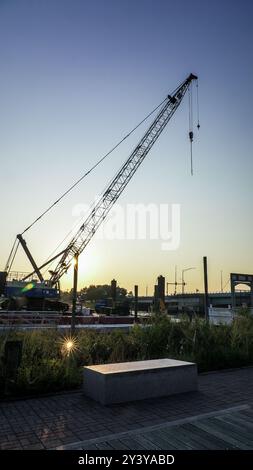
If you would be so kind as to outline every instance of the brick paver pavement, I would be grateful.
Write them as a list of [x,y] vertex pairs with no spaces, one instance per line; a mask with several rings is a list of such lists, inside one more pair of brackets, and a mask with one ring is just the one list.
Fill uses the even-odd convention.
[[177,419],[181,419],[245,404],[253,405],[253,367],[237,369],[199,375],[199,391],[160,398],[109,406],[105,407],[83,396],[81,391],[58,394],[47,397],[13,401],[0,403],[0,449],[50,449],[69,445],[69,444],[133,430],[163,424]]

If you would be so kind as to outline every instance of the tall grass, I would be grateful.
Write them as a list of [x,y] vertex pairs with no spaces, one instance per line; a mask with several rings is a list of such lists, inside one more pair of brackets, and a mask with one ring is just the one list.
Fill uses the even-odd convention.
[[[253,318],[248,315],[242,315],[237,317],[231,326],[216,326],[210,325],[200,318],[191,322],[183,318],[180,323],[173,323],[168,317],[155,317],[144,328],[139,325],[134,325],[129,334],[119,330],[108,333],[86,330],[78,331],[77,336],[77,350],[68,357],[62,354],[62,346],[63,336],[58,330],[14,331],[0,335],[0,394],[21,395],[41,393],[68,389],[78,387],[82,381],[82,366],[96,364],[162,358],[166,357],[196,362],[200,372],[249,365],[253,365]],[[23,344],[22,359],[15,378],[10,380],[6,378],[6,368],[4,362],[4,345],[7,340],[21,340]]]

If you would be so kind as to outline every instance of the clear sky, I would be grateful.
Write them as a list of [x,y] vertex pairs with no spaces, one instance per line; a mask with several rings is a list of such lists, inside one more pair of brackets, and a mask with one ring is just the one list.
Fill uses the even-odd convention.
[[[252,147],[253,81],[253,2],[228,0],[116,0],[0,0],[0,53],[1,69],[0,92],[0,160],[1,231],[0,268],[4,266],[15,235],[19,233],[91,165],[192,72],[199,75],[200,109],[201,127],[194,144],[194,177],[189,172],[188,101],[184,101],[119,200],[124,208],[129,203],[181,204],[181,243],[176,251],[162,252],[160,240],[93,240],[80,259],[79,287],[92,283],[108,283],[114,276],[122,286],[132,289],[134,284],[138,284],[143,295],[147,286],[151,295],[156,276],[163,273],[169,281],[173,281],[175,264],[180,272],[186,267],[197,267],[184,275],[188,290],[203,289],[202,256],[208,256],[210,290],[219,290],[221,269],[225,285],[230,272],[253,272],[252,236],[252,185],[253,163]],[[71,228],[76,219],[73,215],[75,204],[90,203],[112,177],[145,130],[145,125],[56,208],[27,234],[26,240],[37,262],[42,263]],[[13,269],[29,271],[29,266],[21,250]],[[71,271],[62,281],[63,287],[71,288]]]

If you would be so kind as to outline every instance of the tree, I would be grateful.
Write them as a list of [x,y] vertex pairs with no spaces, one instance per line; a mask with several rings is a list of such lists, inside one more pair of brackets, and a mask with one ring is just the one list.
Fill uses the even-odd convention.
[[71,301],[72,303],[72,289],[69,291],[61,291],[60,298],[61,296],[61,301],[70,303]]
[[[107,285],[91,285],[87,287],[82,288],[79,294],[83,300],[91,300],[95,301],[101,299],[111,298],[111,286],[106,284]],[[127,293],[126,289],[121,287],[117,287],[116,289],[116,293],[117,297],[121,299],[126,297]]]

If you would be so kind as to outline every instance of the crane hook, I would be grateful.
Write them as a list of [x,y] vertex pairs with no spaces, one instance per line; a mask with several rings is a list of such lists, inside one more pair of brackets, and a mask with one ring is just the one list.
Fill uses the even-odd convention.
[[189,131],[190,146],[191,158],[191,174],[193,177],[193,161],[192,150],[193,136],[193,134],[194,136],[193,131]]

